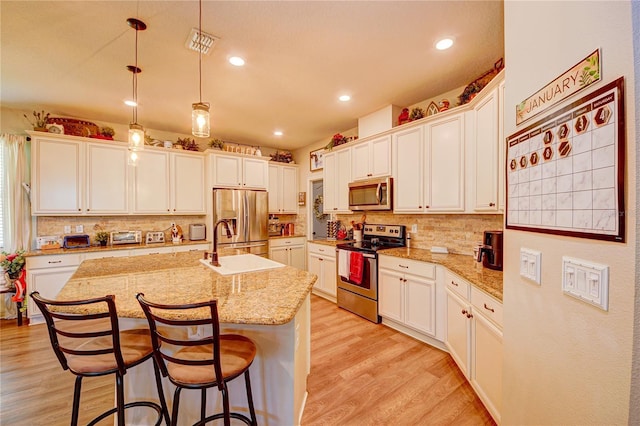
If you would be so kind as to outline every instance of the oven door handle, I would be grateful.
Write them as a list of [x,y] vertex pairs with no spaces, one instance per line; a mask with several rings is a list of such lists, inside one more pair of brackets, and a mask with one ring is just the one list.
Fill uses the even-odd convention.
[[[376,255],[374,254],[362,253],[363,257],[368,258],[375,259],[376,257]],[[352,250],[343,249],[341,250],[350,251],[358,252],[358,250]],[[337,254],[340,249],[336,249],[336,252]]]
[[380,204],[381,204],[382,200],[382,183],[378,183],[377,188],[376,196],[377,198],[377,203]]

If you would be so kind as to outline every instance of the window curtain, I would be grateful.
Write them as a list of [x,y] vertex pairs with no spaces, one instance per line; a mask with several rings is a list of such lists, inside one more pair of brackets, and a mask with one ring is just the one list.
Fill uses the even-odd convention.
[[0,146],[3,152],[4,160],[4,179],[6,191],[2,191],[3,220],[4,244],[3,251],[14,252],[18,249],[30,250],[31,228],[30,203],[29,197],[30,187],[29,147],[25,136],[10,134],[1,134],[0,139]]

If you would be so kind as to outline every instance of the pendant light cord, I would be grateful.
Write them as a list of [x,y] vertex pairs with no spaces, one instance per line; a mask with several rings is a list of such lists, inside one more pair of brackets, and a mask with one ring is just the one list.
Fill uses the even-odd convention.
[[202,29],[201,31],[202,23],[202,0],[199,0],[199,28],[198,39],[199,61],[199,103],[202,103]]
[[138,27],[136,24],[135,33],[135,67],[133,71],[134,76],[133,80],[134,100],[135,104],[134,111],[134,123],[137,123],[137,107],[138,103],[137,98],[137,84],[138,62],[137,63],[138,56]]

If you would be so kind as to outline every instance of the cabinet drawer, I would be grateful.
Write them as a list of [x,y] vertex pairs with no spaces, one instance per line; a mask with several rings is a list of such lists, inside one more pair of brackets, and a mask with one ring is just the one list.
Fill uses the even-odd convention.
[[270,247],[285,247],[297,245],[304,245],[305,241],[305,237],[295,237],[291,238],[278,238],[270,239],[269,242]]
[[430,263],[412,260],[391,256],[379,255],[379,268],[384,268],[393,270],[399,272],[406,273],[430,279],[435,279],[436,273],[436,265]]
[[308,243],[308,252],[320,255],[327,257],[336,258],[336,251],[335,247],[331,246],[318,244]]
[[156,254],[165,254],[173,252],[173,247],[168,247],[164,246],[162,247],[156,247],[132,249],[130,252],[130,256],[136,256]]
[[173,247],[173,251],[176,253],[183,252],[206,251],[211,251],[211,248],[209,243],[203,243],[205,244],[185,245],[177,245]]
[[471,301],[475,312],[481,312],[486,317],[492,321],[502,329],[503,313],[503,308],[502,303],[475,287],[471,287]]
[[83,255],[84,256],[83,260],[88,260],[105,258],[126,257],[130,255],[129,250],[111,250],[107,251],[88,252]]
[[27,270],[33,269],[46,268],[69,266],[78,266],[81,262],[81,253],[76,254],[66,254],[54,255],[34,256],[26,258]]
[[465,280],[461,278],[455,274],[447,270],[445,276],[445,280],[447,287],[468,301],[470,297],[470,290],[472,286]]

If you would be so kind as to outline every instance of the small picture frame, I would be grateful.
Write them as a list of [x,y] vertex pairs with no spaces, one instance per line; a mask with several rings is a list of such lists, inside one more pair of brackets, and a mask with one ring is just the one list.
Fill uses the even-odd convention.
[[310,152],[310,171],[315,172],[313,171],[318,171],[323,169],[323,158],[324,148],[316,150]]

